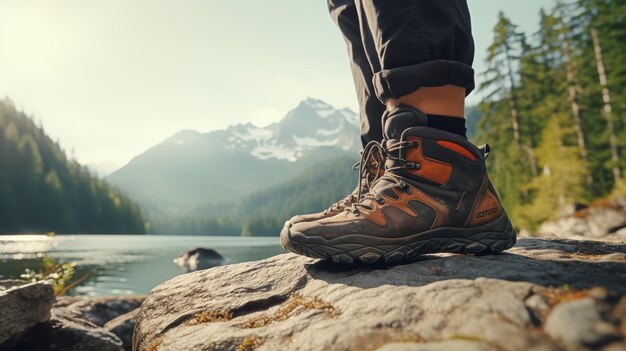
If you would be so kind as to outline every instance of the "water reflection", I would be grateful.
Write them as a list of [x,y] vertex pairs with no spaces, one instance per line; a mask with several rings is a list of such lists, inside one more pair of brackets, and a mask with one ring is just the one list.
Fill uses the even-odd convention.
[[284,252],[279,246],[276,238],[263,238],[175,236],[135,236],[77,235],[75,236],[57,236],[53,238],[42,236],[0,236],[0,279],[19,277],[27,268],[41,270],[43,257],[49,257],[60,262],[77,262],[75,277],[88,275],[88,279],[70,293],[76,295],[97,295],[147,293],[153,286],[184,272],[172,260],[182,252],[197,247],[213,248],[224,257],[227,264],[266,258]]
[[0,238],[0,260],[5,258],[18,260],[22,259],[42,257],[44,253],[53,249],[58,243],[53,237],[44,235],[2,235]]

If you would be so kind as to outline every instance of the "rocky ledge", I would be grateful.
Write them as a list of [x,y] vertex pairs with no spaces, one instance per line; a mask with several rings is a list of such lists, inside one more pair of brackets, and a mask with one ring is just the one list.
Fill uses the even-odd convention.
[[40,350],[105,351],[115,351],[130,350],[135,316],[145,296],[124,296],[76,297],[60,297],[55,299],[52,288],[49,284],[42,282],[26,284],[22,281],[0,281],[0,350],[14,351]]
[[411,350],[597,350],[626,350],[626,245],[591,241],[524,239],[519,240],[515,247],[502,255],[490,256],[430,255],[419,261],[387,267],[340,266],[291,254],[280,255],[266,260],[224,266],[179,276],[154,288],[143,304],[137,316],[132,346],[136,350],[381,350],[388,351]]

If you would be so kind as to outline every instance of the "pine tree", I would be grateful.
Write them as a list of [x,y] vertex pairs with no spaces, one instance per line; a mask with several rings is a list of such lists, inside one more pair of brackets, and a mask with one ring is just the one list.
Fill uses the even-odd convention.
[[523,33],[517,31],[517,27],[505,16],[503,12],[499,12],[498,17],[498,21],[494,29],[494,42],[489,46],[487,60],[489,67],[485,73],[486,79],[479,89],[491,89],[491,92],[487,95],[487,99],[494,98],[497,100],[507,100],[509,104],[511,123],[513,138],[517,146],[521,147],[521,141],[518,112],[518,102],[516,65],[519,59],[525,40]]
[[[604,194],[621,179],[624,158],[619,149],[624,146],[624,120],[615,116],[624,113],[624,95],[616,96],[613,91],[625,91],[623,86],[626,82],[626,57],[622,48],[626,38],[626,22],[624,15],[626,8],[626,0],[579,0],[574,3],[577,13],[571,20],[577,28],[579,45],[585,49],[584,58],[586,62],[585,74],[590,92],[588,98],[588,108],[599,112],[604,121],[602,129],[597,131],[596,136],[599,149],[606,147],[609,153],[599,150],[596,154],[598,166],[609,168],[611,175],[610,181],[604,181],[605,185],[598,190],[598,194]],[[595,172],[599,177],[603,177],[601,167]]]
[[555,114],[549,118],[549,122],[542,134],[542,140],[537,150],[538,160],[543,170],[542,174],[534,178],[526,187],[533,195],[533,201],[529,204],[522,205],[517,208],[518,216],[518,224],[526,228],[534,229],[542,222],[553,218],[559,212],[554,210],[561,208],[565,205],[578,202],[585,197],[584,185],[586,176],[582,161],[575,146],[567,146],[563,142],[567,135],[576,132],[570,127],[563,127],[561,121],[565,116],[561,114]]

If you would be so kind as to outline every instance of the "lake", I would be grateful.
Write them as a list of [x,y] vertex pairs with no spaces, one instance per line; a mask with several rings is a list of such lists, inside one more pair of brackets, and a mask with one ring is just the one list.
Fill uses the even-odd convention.
[[69,295],[107,295],[144,294],[160,283],[185,272],[172,261],[180,253],[196,247],[212,248],[221,254],[226,260],[226,264],[262,259],[286,252],[279,246],[277,237],[186,236],[122,235],[58,235],[52,238],[41,235],[13,236],[0,235],[0,279],[17,278],[27,268],[41,269],[43,257],[49,257],[62,262],[77,262],[77,278],[87,274],[88,278],[82,284],[71,291]]

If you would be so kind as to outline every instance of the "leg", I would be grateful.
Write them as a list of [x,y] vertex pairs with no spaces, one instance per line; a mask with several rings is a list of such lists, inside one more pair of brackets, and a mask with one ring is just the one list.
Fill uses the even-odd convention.
[[[381,116],[385,109],[384,104],[377,98],[373,84],[374,71],[381,69],[374,51],[368,56],[365,52],[364,40],[371,43],[372,39],[368,31],[363,32],[367,35],[362,37],[362,24],[359,20],[357,9],[354,0],[328,0],[328,6],[331,17],[338,26],[342,33],[347,45],[351,68],[358,100],[361,125],[361,139],[364,147],[369,142],[374,140],[380,142],[382,138]],[[373,43],[366,46],[374,50]],[[373,63],[367,57],[372,57]]]
[[465,93],[469,94],[474,87],[473,69],[471,67],[473,61],[474,49],[469,11],[465,0],[432,1],[428,0],[356,0],[360,10],[367,23],[372,36],[374,48],[381,66],[374,76],[374,84],[378,98],[385,103],[391,100],[399,99],[414,92],[421,87],[440,87],[452,85],[466,89]]
[[365,51],[371,56],[376,55],[375,60],[381,64],[374,76],[374,84],[377,97],[391,109],[403,105],[417,108],[430,116],[429,125],[433,127],[464,135],[465,131],[464,120],[433,117],[464,117],[464,97],[474,89],[474,73],[471,67],[473,61],[474,49],[469,11],[465,0],[434,1],[424,0],[356,0],[361,19],[367,23],[367,29],[374,40],[364,44],[372,47]]

